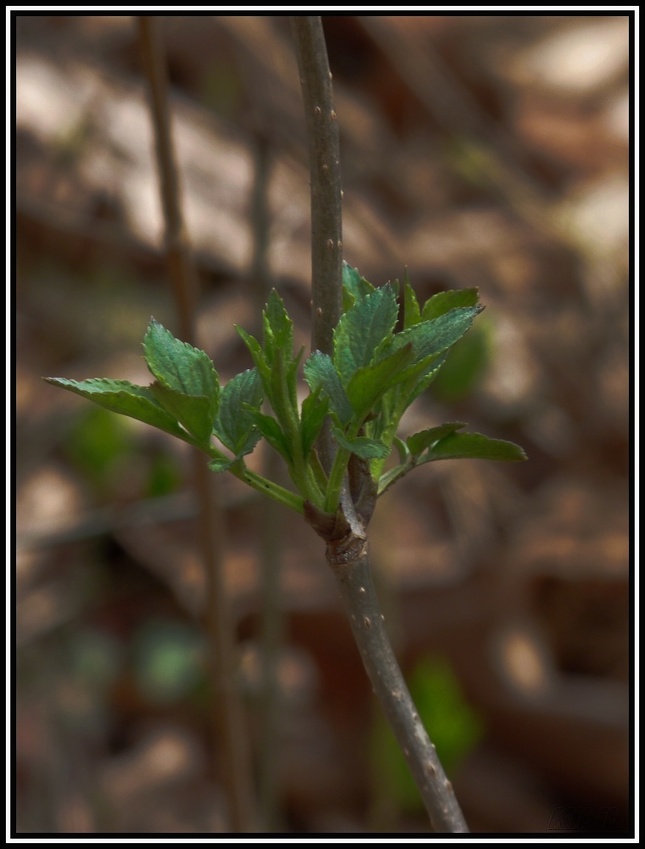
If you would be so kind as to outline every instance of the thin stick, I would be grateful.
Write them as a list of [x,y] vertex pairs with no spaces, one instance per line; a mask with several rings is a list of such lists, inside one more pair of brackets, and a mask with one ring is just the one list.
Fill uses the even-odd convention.
[[[312,349],[331,354],[333,347],[333,332],[342,313],[342,191],[341,186],[339,130],[333,99],[332,79],[320,16],[292,16],[292,23],[306,118],[311,181],[312,269]],[[318,442],[318,450],[323,468],[329,473],[332,466],[335,450],[327,424]]]
[[[222,773],[229,799],[231,827],[238,832],[254,831],[251,811],[251,773],[246,731],[238,692],[235,683],[236,669],[233,626],[227,601],[223,567],[223,514],[220,506],[214,475],[208,471],[202,454],[196,450],[193,454],[194,483],[199,505],[199,536],[207,583],[205,616],[210,648],[211,669],[217,707],[216,733],[226,761]],[[158,164],[158,170],[165,225],[165,245],[170,279],[176,304],[182,338],[190,343],[194,342],[196,278],[181,211],[179,179],[175,161],[168,104],[166,67],[158,27],[158,19],[154,16],[138,16],[139,36],[148,85]]]
[[331,77],[320,16],[294,16],[292,19],[296,45],[296,51],[305,108],[308,135],[311,181],[312,250],[312,349],[331,354],[333,330],[340,318],[342,305],[342,221],[339,129],[334,105]]
[[[355,464],[355,475],[341,491],[341,502],[331,527],[325,514],[318,515],[307,503],[306,510],[310,523],[327,542],[327,558],[338,582],[358,648],[372,685],[415,779],[434,830],[441,833],[466,833],[468,829],[451,786],[418,715],[390,644],[371,577],[365,528],[371,514],[360,509],[360,501],[354,504],[352,494],[361,492],[370,485],[369,470],[362,464]],[[331,79],[320,17],[292,17],[309,139],[312,194],[312,255],[314,316],[313,347],[328,353],[332,352],[333,330],[341,314],[342,296],[340,181],[337,123],[332,101]],[[333,456],[333,447],[329,442],[327,460]]]
[[194,323],[197,286],[188,237],[184,227],[181,209],[179,179],[175,161],[167,94],[167,76],[162,44],[158,30],[158,21],[155,16],[138,16],[141,51],[147,80],[157,159],[160,190],[165,230],[164,241],[170,281],[177,307],[181,338],[188,342],[194,342]]
[[337,564],[334,570],[349,617],[352,631],[374,691],[411,771],[434,830],[438,833],[467,833],[468,829],[450,782],[446,776],[435,749],[419,717],[391,646],[372,579],[368,555],[366,549],[363,555],[350,564]]

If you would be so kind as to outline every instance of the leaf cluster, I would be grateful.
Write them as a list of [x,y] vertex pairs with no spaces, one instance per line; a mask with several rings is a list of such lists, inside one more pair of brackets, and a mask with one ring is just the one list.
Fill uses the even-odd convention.
[[[452,346],[466,334],[480,310],[477,289],[450,290],[436,294],[421,306],[406,276],[400,293],[398,283],[374,287],[353,268],[343,266],[343,313],[334,333],[332,354],[314,351],[304,363],[304,378],[311,392],[299,403],[298,373],[303,351],[294,354],[294,328],[283,301],[274,289],[263,312],[262,341],[237,328],[252,357],[254,367],[233,377],[222,388],[216,369],[206,353],[179,340],[152,318],[143,341],[145,359],[154,381],[147,387],[121,380],[46,378],[48,382],[82,395],[108,409],[143,421],[187,442],[207,453],[214,472],[229,470],[256,488],[302,513],[307,503],[321,515],[335,516],[348,481],[355,501],[358,487],[376,497],[415,466],[446,458],[525,459],[524,451],[515,444],[473,433],[462,433],[464,423],[454,422],[432,427],[401,440],[396,433],[405,410],[432,383]],[[284,459],[296,492],[288,490],[248,469],[244,459],[263,437]],[[335,443],[335,455],[331,470],[322,469],[316,445],[327,420]],[[384,472],[385,463],[395,447],[400,462]]]

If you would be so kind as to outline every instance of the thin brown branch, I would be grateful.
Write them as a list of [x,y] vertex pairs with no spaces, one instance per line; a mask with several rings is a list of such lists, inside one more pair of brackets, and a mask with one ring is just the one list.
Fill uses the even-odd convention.
[[411,771],[435,833],[468,833],[468,828],[450,783],[446,776],[435,749],[419,717],[391,646],[371,576],[366,545],[363,555],[349,564],[335,564],[334,570],[349,617],[354,637],[373,688]]
[[[193,453],[194,483],[199,505],[199,543],[207,577],[206,604],[206,626],[209,640],[212,677],[217,705],[216,732],[226,761],[222,776],[228,792],[231,826],[237,832],[248,832],[254,829],[251,798],[251,773],[246,731],[239,696],[235,682],[237,665],[235,659],[233,626],[227,601],[223,567],[223,540],[224,522],[215,477],[208,469],[200,452]],[[180,333],[185,341],[194,342],[196,290],[196,278],[181,209],[179,179],[173,147],[166,67],[156,16],[138,16],[138,24],[141,49],[148,86],[157,155],[160,190],[165,226],[165,244],[169,274],[179,319]]]
[[[292,16],[292,24],[306,119],[311,181],[312,269],[312,349],[331,354],[333,347],[333,331],[339,321],[342,310],[342,196],[340,166],[340,148],[338,122],[334,107],[332,81],[321,18],[317,16]],[[332,467],[334,449],[327,425],[318,444],[321,463],[328,472]]]
[[[310,502],[305,503],[305,516],[327,544],[327,558],[338,581],[356,642],[372,685],[412,772],[435,831],[443,833],[466,833],[468,829],[451,786],[417,713],[390,644],[371,578],[366,530],[374,505],[374,487],[367,464],[353,463],[335,516],[318,512]],[[337,119],[333,107],[332,88],[321,18],[296,16],[292,18],[309,140],[312,207],[312,277],[314,320],[312,347],[332,354],[333,331],[341,315],[342,288],[341,194]],[[323,464],[327,467],[335,449],[328,438],[323,446]]]
[[311,182],[312,250],[312,296],[313,304],[312,349],[331,354],[333,330],[340,318],[342,305],[342,218],[339,132],[337,118],[334,107],[331,77],[321,20],[319,16],[294,16],[292,20],[308,131]]
[[194,343],[194,323],[197,288],[196,277],[191,257],[189,241],[184,226],[181,208],[179,178],[175,160],[171,128],[171,120],[167,92],[168,87],[166,67],[158,26],[158,21],[155,16],[138,16],[140,44],[145,73],[148,81],[149,100],[154,131],[161,199],[165,229],[164,238],[169,277],[177,307],[180,335],[184,341]]

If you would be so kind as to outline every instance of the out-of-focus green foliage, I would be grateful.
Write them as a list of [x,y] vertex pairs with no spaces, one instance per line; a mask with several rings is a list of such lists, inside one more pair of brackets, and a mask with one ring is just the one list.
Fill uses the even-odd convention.
[[133,446],[133,437],[127,421],[114,416],[102,407],[90,407],[78,415],[66,435],[64,446],[65,453],[93,486],[102,493],[111,488],[113,472],[120,460],[131,453]]
[[134,656],[134,668],[137,685],[144,697],[154,703],[171,703],[186,697],[198,686],[203,676],[202,651],[202,638],[194,628],[176,621],[157,619],[148,619],[141,627],[135,637],[133,650]]

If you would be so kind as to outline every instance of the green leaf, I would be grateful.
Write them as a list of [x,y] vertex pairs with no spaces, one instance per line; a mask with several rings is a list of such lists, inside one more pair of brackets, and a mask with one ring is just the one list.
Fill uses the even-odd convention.
[[334,362],[343,383],[347,384],[353,374],[358,368],[368,365],[391,340],[398,313],[398,306],[394,289],[389,283],[383,287],[375,290],[356,302],[341,318],[334,332]]
[[236,324],[235,328],[249,350],[255,366],[261,378],[266,393],[270,392],[271,378],[271,367],[263,350],[258,340],[241,327]]
[[520,446],[508,441],[490,438],[480,433],[469,433],[465,434],[451,433],[434,444],[422,458],[421,463],[444,459],[462,458],[507,461],[518,461],[527,459],[525,452]]
[[273,289],[263,313],[264,333],[264,349],[253,336],[237,325],[237,330],[250,352],[263,385],[265,394],[282,425],[286,427],[288,422],[297,420],[297,371],[303,349],[293,359],[293,323],[287,314],[280,296]]
[[375,418],[367,421],[367,428],[370,436],[381,437],[386,444],[391,443],[399,423],[406,410],[412,403],[434,380],[445,359],[445,354],[430,356],[409,367],[405,367],[402,373],[397,376],[393,386],[377,401],[374,408]]
[[364,459],[384,459],[390,454],[390,449],[381,442],[367,437],[361,436],[349,438],[337,427],[332,428],[334,437],[341,447]]
[[403,412],[410,406],[412,402],[430,386],[440,373],[446,359],[446,353],[439,355],[431,355],[419,364],[419,368],[411,368],[406,376],[409,380],[402,397],[404,398],[405,404]]
[[285,435],[289,440],[291,447],[291,455],[295,457],[295,452],[299,451],[300,445],[299,415],[297,395],[297,386],[296,375],[299,357],[290,362],[287,354],[281,349],[276,349],[271,367],[271,378],[267,390],[268,400]]
[[433,320],[453,309],[467,307],[472,307],[477,306],[479,300],[479,296],[477,288],[469,288],[471,289],[448,290],[440,292],[431,297],[424,305],[421,317],[423,321]]
[[219,379],[212,362],[205,352],[177,339],[158,322],[152,319],[146,332],[143,343],[146,361],[152,374],[161,385],[185,395],[206,397],[212,405],[212,418],[216,415],[219,392]]
[[304,364],[304,375],[307,383],[312,391],[320,390],[329,399],[330,409],[342,426],[346,425],[352,418],[353,412],[351,405],[332,360],[327,354],[315,350]]
[[358,369],[352,376],[347,387],[347,396],[353,408],[356,418],[362,421],[373,409],[378,400],[393,386],[398,382],[402,373],[410,364],[414,358],[414,351],[410,343],[377,361]]
[[298,380],[298,371],[301,359],[304,353],[304,345],[295,357],[291,361],[287,367],[286,372],[286,378],[289,401],[292,408],[297,410],[298,404],[297,392]]
[[293,322],[286,311],[283,301],[274,288],[270,295],[263,313],[264,341],[264,348],[268,359],[271,364],[277,351],[282,351],[285,361],[291,358],[293,347]]
[[261,434],[269,444],[275,450],[291,465],[293,459],[290,444],[278,422],[274,418],[256,410],[253,415],[254,422]]
[[407,438],[406,443],[411,453],[416,456],[420,455],[423,451],[429,448],[435,443],[447,436],[466,426],[466,424],[461,422],[451,422],[423,430]]
[[320,386],[317,390],[311,393],[303,400],[301,408],[301,429],[303,456],[306,458],[319,435],[328,412],[329,404],[329,399],[322,396],[322,389]]
[[420,322],[421,320],[421,310],[415,293],[407,277],[407,271],[404,283],[404,330]]
[[187,395],[182,392],[155,381],[150,387],[152,393],[163,408],[172,416],[177,419],[200,444],[204,445],[209,443],[212,429],[213,415],[213,400],[202,395],[196,396]]
[[361,299],[375,290],[374,286],[361,276],[357,269],[350,266],[345,262],[343,262],[342,276],[343,290],[343,311],[346,312],[356,301]]
[[432,320],[420,322],[394,336],[393,347],[397,349],[409,343],[413,346],[416,361],[420,362],[431,356],[441,354],[453,345],[468,331],[476,315],[482,310],[478,307],[457,308]]
[[98,378],[86,380],[80,382],[64,378],[45,378],[46,382],[80,395],[114,412],[128,416],[184,439],[186,438],[186,432],[168,412],[161,407],[150,388],[135,385],[125,380],[117,380]]
[[239,458],[252,451],[260,436],[256,428],[255,411],[259,411],[263,398],[262,384],[256,369],[250,369],[237,375],[228,382],[222,390],[219,413],[213,425],[213,431],[219,440]]
[[152,319],[146,332],[143,343],[146,361],[151,372],[156,379],[150,388],[158,402],[202,444],[208,443],[214,418],[219,404],[219,379],[212,362],[205,352],[177,339],[159,323]]
[[384,474],[378,476],[377,496],[379,497],[396,482],[410,471],[413,467],[404,463],[402,463],[389,470]]
[[445,354],[432,354],[405,368],[398,377],[395,393],[390,400],[390,418],[396,415],[397,423],[405,411],[411,404],[434,380],[445,359]]

